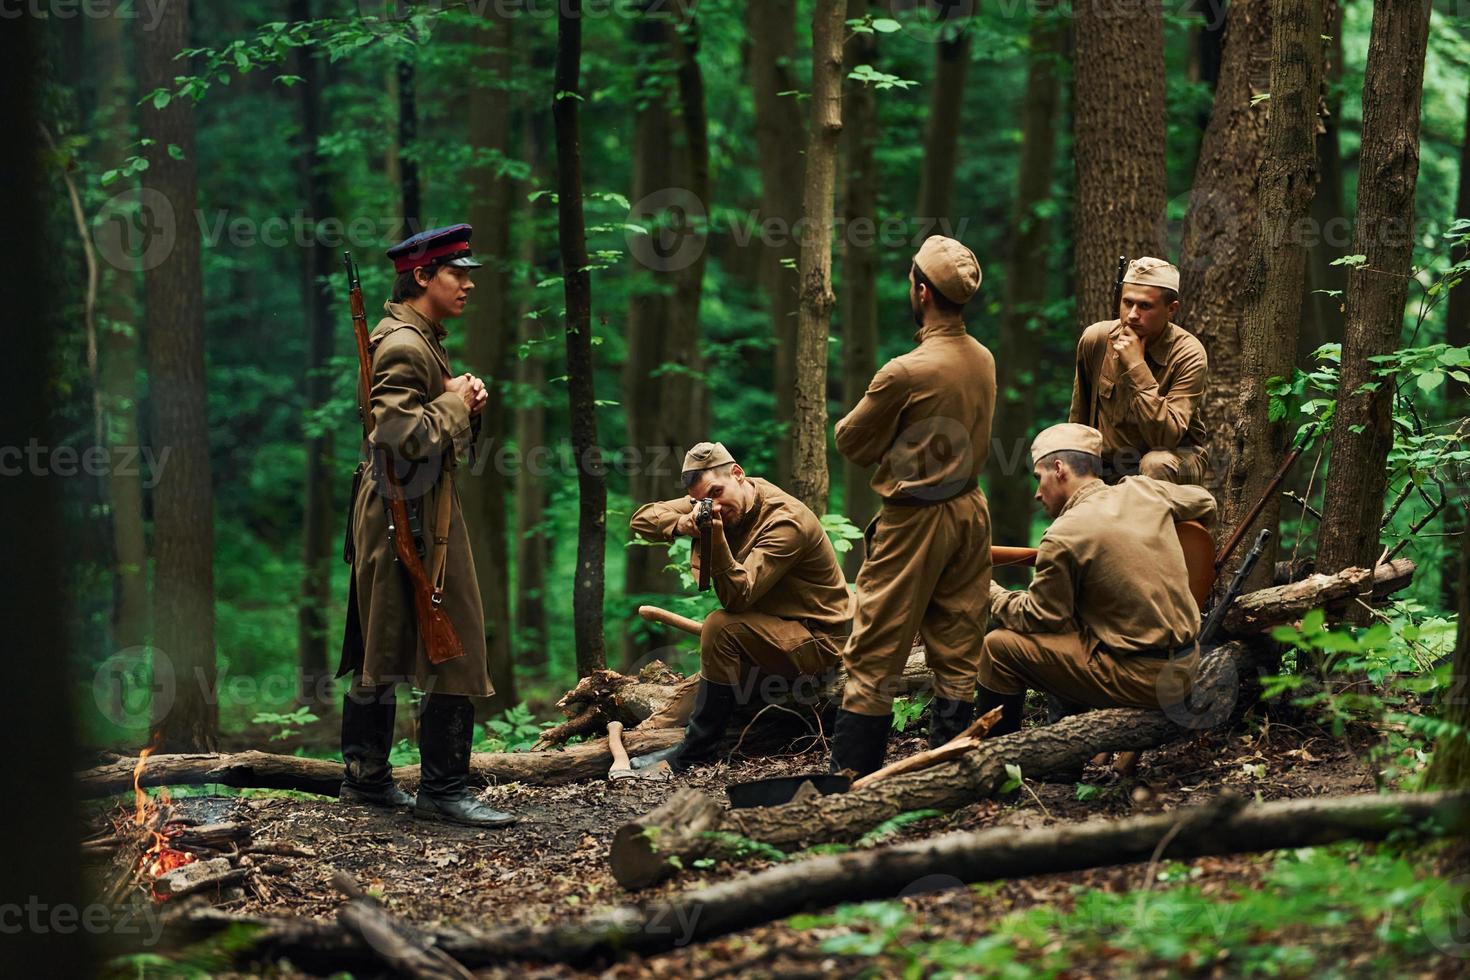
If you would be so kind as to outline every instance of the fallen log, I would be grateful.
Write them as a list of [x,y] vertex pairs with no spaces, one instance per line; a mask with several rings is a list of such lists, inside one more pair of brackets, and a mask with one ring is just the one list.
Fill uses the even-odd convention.
[[219,889],[244,880],[250,873],[250,868],[233,866],[228,858],[220,857],[206,860],[197,860],[161,874],[153,882],[154,893],[160,897],[177,898],[211,889]]
[[1241,595],[1225,616],[1224,630],[1227,635],[1242,637],[1264,633],[1276,626],[1295,622],[1311,610],[1320,608],[1339,614],[1352,599],[1381,600],[1409,585],[1416,570],[1415,563],[1406,558],[1378,565],[1375,569],[1349,568],[1331,575],[1313,575],[1298,581]]
[[[342,765],[338,762],[250,751],[234,754],[151,755],[139,779],[141,786],[217,784],[234,788],[292,789],[336,798],[342,777]],[[481,785],[511,782],[552,785],[604,777],[613,760],[605,738],[554,751],[513,753],[477,753],[471,757],[471,779]],[[76,774],[80,795],[85,799],[132,791],[137,758],[126,758]],[[654,751],[674,744],[683,736],[679,729],[633,730],[626,733],[625,743],[632,754]],[[394,775],[401,785],[415,787],[419,779],[419,766],[397,768]]]
[[359,936],[395,974],[419,980],[472,980],[472,974],[452,958],[437,948],[418,930],[396,920],[371,898],[351,876],[338,870],[332,877],[333,885],[350,900],[339,912],[339,922]]
[[[609,721],[617,721],[630,728],[640,725],[678,699],[681,686],[689,687],[688,680],[670,669],[660,661],[654,661],[642,669],[636,677],[624,675],[612,670],[597,670],[582,679],[557,702],[557,707],[569,720],[544,731],[532,749],[539,750],[562,744],[571,737],[604,731]],[[682,727],[688,718],[670,719],[666,711],[653,727]]]
[[[1257,670],[1276,661],[1276,648],[1228,643],[1203,658],[1189,698],[1169,710],[1107,709],[1074,715],[1056,723],[981,742],[963,755],[917,772],[901,773],[851,791],[773,806],[728,810],[695,789],[682,789],[661,806],[616,831],[609,855],[610,869],[623,887],[636,890],[656,883],[711,852],[717,833],[729,833],[788,849],[815,844],[850,841],[901,813],[924,809],[952,810],[976,800],[996,796],[1010,779],[1006,766],[1019,766],[1028,778],[1077,769],[1099,752],[1149,749],[1225,721],[1240,703],[1241,679],[1253,679]],[[683,823],[698,820],[701,832],[690,834]]]
[[[1030,830],[1002,827],[793,862],[641,906],[623,905],[559,925],[483,929],[472,927],[424,929],[425,937],[459,964],[474,969],[520,960],[580,964],[613,959],[626,952],[653,954],[839,903],[895,898],[916,881],[937,876],[958,885],[1150,861],[1317,846],[1345,839],[1376,841],[1402,831],[1448,835],[1470,833],[1470,793],[1457,792],[1301,799],[1246,806],[1232,797],[1204,807],[1112,821],[1091,821]],[[376,968],[379,953],[341,924],[307,920],[244,918],[205,909],[168,922],[166,935],[171,943],[203,939],[227,928],[248,925],[231,951],[238,965],[286,958],[296,967],[323,973]]]

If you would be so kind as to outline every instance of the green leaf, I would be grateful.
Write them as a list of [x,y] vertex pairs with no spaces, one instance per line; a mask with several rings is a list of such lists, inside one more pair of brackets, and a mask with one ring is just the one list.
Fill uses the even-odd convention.
[[170,157],[175,160],[181,161],[185,159],[185,154],[182,148],[175,144],[169,144],[167,148],[167,152]]
[[899,21],[889,18],[875,18],[872,22],[872,26],[875,31],[886,34],[896,33],[902,29],[902,25]]
[[1360,254],[1354,254],[1341,257],[1329,263],[1334,266],[1347,266],[1352,268],[1356,268],[1364,265],[1368,262],[1366,255]]
[[154,94],[152,101],[153,106],[157,110],[162,110],[171,102],[172,94],[166,90],[160,90]]
[[1417,385],[1421,391],[1428,393],[1433,391],[1439,387],[1444,381],[1444,374],[1438,371],[1434,371],[1418,375],[1417,380]]

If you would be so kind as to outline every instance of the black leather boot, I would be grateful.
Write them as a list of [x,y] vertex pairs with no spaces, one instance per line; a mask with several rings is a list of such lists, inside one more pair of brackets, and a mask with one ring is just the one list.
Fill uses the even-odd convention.
[[468,697],[428,694],[425,699],[420,725],[421,781],[414,809],[415,818],[445,821],[476,827],[489,828],[508,826],[518,818],[480,803],[468,790],[468,775],[474,724],[474,708]]
[[855,778],[867,775],[882,767],[893,720],[892,713],[879,716],[870,716],[839,709],[834,727],[830,771],[836,774],[851,769],[855,774]]
[[930,723],[928,739],[930,748],[938,748],[956,737],[973,722],[975,715],[973,702],[941,698],[935,697],[930,704]]
[[396,706],[392,684],[375,688],[350,688],[344,696],[341,735],[341,749],[345,765],[345,778],[339,790],[339,799],[344,802],[390,808],[410,808],[414,798],[394,784],[389,758],[392,743]]
[[977,689],[976,714],[981,716],[998,706],[1002,709],[1002,718],[987,734],[992,738],[1020,731],[1024,705],[1024,692],[1017,694],[1001,694],[980,686]]
[[718,746],[736,706],[736,687],[714,683],[701,677],[698,687],[695,706],[682,741],[674,746],[635,757],[629,761],[633,769],[644,769],[666,759],[675,772],[683,773],[696,764],[708,761],[716,756]]

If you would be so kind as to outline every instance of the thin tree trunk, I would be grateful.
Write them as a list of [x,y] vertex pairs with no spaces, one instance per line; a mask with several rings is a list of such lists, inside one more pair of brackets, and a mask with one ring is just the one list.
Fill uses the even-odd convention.
[[[1244,285],[1239,412],[1231,438],[1231,463],[1223,490],[1222,533],[1229,533],[1265,491],[1288,443],[1288,420],[1270,422],[1267,379],[1290,376],[1297,348],[1297,326],[1301,318],[1308,251],[1299,230],[1309,217],[1316,184],[1316,137],[1322,70],[1323,0],[1271,0],[1271,108],[1260,179],[1259,220]],[[1273,535],[1247,588],[1263,588],[1272,582],[1277,540]],[[1280,507],[1280,495],[1273,494],[1261,516],[1260,526],[1276,529]],[[1243,556],[1238,552],[1231,562],[1232,571]]]
[[[796,0],[749,0],[746,4],[747,29],[752,40],[747,49],[755,118],[756,154],[761,176],[760,223],[755,233],[763,239],[760,247],[760,275],[768,301],[775,347],[776,424],[789,425],[795,417],[797,318],[799,279],[796,269],[799,247],[795,225],[801,214],[805,142],[799,105],[795,97],[779,94],[799,89],[791,68],[796,56],[795,28]],[[786,487],[792,473],[792,430],[778,440],[776,482]]]
[[[1452,686],[1443,699],[1444,720],[1458,726],[1458,730],[1441,736],[1434,754],[1428,778],[1428,785],[1449,788],[1470,788],[1470,738],[1465,734],[1470,728],[1470,534],[1461,534],[1457,569],[1459,584],[1457,637],[1451,670]],[[1466,516],[1462,509],[1459,515],[1460,527],[1466,526]]]
[[[136,269],[105,264],[101,270],[99,324],[101,398],[105,422],[104,443],[128,453],[139,444],[138,419],[139,306]],[[148,631],[148,563],[141,473],[125,467],[109,466],[107,478],[115,568],[113,643],[118,650],[145,645]],[[126,60],[125,19],[112,15],[89,20],[99,81],[98,103],[99,169],[105,172],[122,167],[133,139],[133,88]],[[103,213],[98,223],[123,219]]]
[[835,303],[831,280],[832,234],[837,157],[842,129],[843,33],[846,13],[845,0],[817,0],[812,22],[813,65],[809,137],[807,146],[800,267],[801,289],[797,341],[796,388],[791,492],[819,516],[827,512],[829,481],[827,446],[827,395],[828,339],[831,313]]
[[[1446,343],[1454,347],[1470,346],[1470,276],[1450,291],[1446,312]],[[1470,219],[1470,96],[1468,94],[1461,153],[1455,217],[1461,219]],[[1465,586],[1459,567],[1447,565],[1441,577],[1440,597],[1446,608],[1462,593]],[[1462,417],[1470,414],[1470,386],[1449,378],[1447,385],[1451,413]],[[1463,535],[1465,527],[1463,510],[1451,507],[1444,513],[1444,532]],[[1462,246],[1451,251],[1451,262],[1458,263],[1470,257],[1470,248]]]
[[[169,202],[174,214],[174,244],[166,260],[145,272],[153,442],[172,451],[155,476],[154,505],[155,578],[154,595],[154,689],[168,691],[159,671],[171,668],[173,697],[155,702],[154,726],[165,749],[176,751],[210,751],[217,743],[218,715],[214,692],[216,671],[214,630],[213,557],[214,536],[204,349],[203,294],[197,200],[193,104],[186,98],[175,98],[162,110],[145,105],[141,117],[141,135],[155,142],[147,148],[149,186]],[[171,87],[180,67],[174,56],[189,44],[189,3],[183,0],[167,6],[153,30],[138,28],[140,90]],[[174,145],[183,152],[177,160],[168,151]]]
[[[849,230],[842,238],[842,279],[840,323],[842,334],[842,405],[856,406],[877,368],[878,333],[877,284],[879,253],[876,235],[878,223],[877,203],[879,182],[874,150],[879,136],[876,96],[868,84],[849,80],[844,100],[845,227]],[[857,527],[865,527],[878,508],[878,498],[869,485],[868,468],[843,460],[844,514]],[[850,41],[854,63],[874,65],[878,55],[877,33],[859,34]],[[854,578],[866,556],[864,542],[858,539],[844,557],[844,569],[849,578]],[[860,20],[869,14],[871,0],[848,0],[847,19]]]
[[995,444],[991,453],[991,478],[986,487],[997,541],[1019,545],[1029,544],[1033,487],[1029,472],[1035,391],[1040,377],[1052,222],[1040,209],[1050,199],[1057,130],[1056,121],[1060,89],[1056,73],[1065,40],[1064,27],[1055,14],[1055,3],[1047,2],[1035,8],[1029,32],[1029,63],[1022,112],[1022,142],[1013,230],[1014,249],[1011,254],[1005,313],[1002,319],[997,361],[1005,366],[1001,408],[996,412]]
[[1342,12],[1338,0],[1326,0],[1326,22],[1323,33],[1328,37],[1324,66],[1324,106],[1317,141],[1319,186],[1312,203],[1312,227],[1315,237],[1310,246],[1305,316],[1299,338],[1299,357],[1304,359],[1324,344],[1342,339],[1344,301],[1347,277],[1345,268],[1331,264],[1346,254],[1351,230],[1344,203],[1344,165],[1340,143],[1342,106],[1341,83],[1343,73]]
[[[1119,5],[1109,0],[1073,0],[1076,41],[1074,84],[1074,152],[1076,165],[1075,270],[1078,322],[1082,325],[1118,315],[1113,300],[1117,256],[1161,255],[1163,248],[1162,224],[1166,203],[1164,46],[1161,3]],[[1129,139],[1117,138],[1120,119],[1128,120]]]
[[[665,10],[654,0],[643,0],[630,28],[636,58],[633,131],[632,222],[649,229],[631,248],[627,352],[622,377],[628,444],[636,455],[629,469],[629,492],[633,505],[674,496],[677,478],[666,461],[687,447],[667,438],[671,424],[688,424],[689,418],[665,420],[665,401],[672,374],[658,370],[676,349],[671,343],[676,264],[683,254],[681,248],[665,249],[674,217],[669,210],[675,186],[674,161],[671,152],[675,119],[669,105],[677,83],[670,70],[674,33]],[[667,547],[645,547],[635,541],[625,549],[625,593],[631,601],[642,602],[654,595],[676,591],[677,581],[664,570],[669,558]],[[640,632],[624,627],[624,663],[633,663],[643,651],[664,645],[664,632],[656,627]]]
[[398,113],[397,168],[398,186],[403,210],[402,237],[407,237],[423,230],[422,218],[421,188],[414,144],[417,132],[416,75],[414,62],[405,57],[397,63],[395,72]]
[[971,39],[967,17],[959,17],[956,23],[947,26],[935,44],[934,73],[926,122],[917,212],[924,234],[949,234],[937,223],[951,219],[952,197],[960,134],[963,130],[962,112],[970,57]]
[[[1375,4],[1363,94],[1363,134],[1353,252],[1366,256],[1366,262],[1350,271],[1347,294],[1347,317],[1337,409],[1333,419],[1318,568],[1328,573],[1352,565],[1373,564],[1380,551],[1380,526],[1387,483],[1386,463],[1393,441],[1392,415],[1394,384],[1376,377],[1372,358],[1396,349],[1402,333],[1413,244],[1414,203],[1419,160],[1419,112],[1430,15],[1430,5],[1418,2]],[[1380,380],[1371,392],[1362,386]]]
[[[1259,175],[1263,158],[1268,103],[1252,104],[1254,97],[1269,91],[1271,63],[1271,18],[1268,0],[1235,0],[1229,5],[1222,66],[1209,126],[1204,136],[1184,228],[1180,259],[1182,307],[1179,323],[1203,340],[1209,356],[1209,379],[1201,410],[1211,437],[1210,453],[1217,478],[1231,466],[1230,420],[1238,419],[1242,379],[1242,307],[1238,294],[1247,282],[1253,237],[1257,224]],[[1258,461],[1258,465],[1274,469],[1270,461]]]
[[[508,501],[512,492],[508,476],[497,463],[497,456],[509,434],[505,389],[511,375],[510,342],[505,327],[512,319],[509,270],[513,183],[490,163],[470,171],[470,222],[475,228],[474,246],[486,266],[475,274],[477,288],[465,316],[465,358],[470,369],[485,380],[489,397],[482,413],[471,475],[459,482],[484,613],[488,666],[495,693],[482,707],[493,714],[517,704],[508,562]],[[468,106],[470,143],[477,151],[497,150],[510,157],[510,94],[514,21],[491,6],[486,11],[487,27],[470,32],[470,42],[476,45],[476,77],[487,80]]]
[[694,260],[685,268],[676,272],[670,348],[665,358],[684,369],[665,378],[666,418],[687,421],[688,432],[697,433],[699,439],[705,438],[709,423],[708,395],[703,375],[705,366],[700,347],[701,330],[699,321],[708,244],[707,214],[711,201],[708,119],[704,79],[699,60],[701,40],[700,27],[692,6],[677,29],[674,41],[679,97],[679,119],[684,139],[683,152],[678,155],[681,186],[688,187],[701,212],[690,217],[686,234],[690,235]]
[[[308,318],[304,393],[307,424],[303,530],[303,578],[298,611],[297,702],[331,711],[331,680],[327,652],[328,611],[330,607],[334,519],[332,484],[334,473],[332,436],[319,417],[332,392],[327,370],[333,351],[333,318],[325,284],[334,267],[332,252],[314,238],[303,251],[302,278],[302,303]],[[302,129],[298,160],[302,193],[313,222],[327,220],[333,210],[318,144],[322,131],[320,99],[321,75],[316,58],[305,48],[297,51],[295,71],[303,80],[297,87]],[[312,19],[311,0],[292,0],[290,14],[293,21],[302,22]]]
[[581,0],[567,0],[559,10],[557,50],[553,92],[553,111],[557,150],[558,229],[566,310],[566,349],[572,448],[577,462],[580,505],[577,560],[573,593],[573,613],[578,676],[606,666],[603,624],[607,482],[597,433],[592,350],[591,298],[583,207],[579,128],[581,34]]

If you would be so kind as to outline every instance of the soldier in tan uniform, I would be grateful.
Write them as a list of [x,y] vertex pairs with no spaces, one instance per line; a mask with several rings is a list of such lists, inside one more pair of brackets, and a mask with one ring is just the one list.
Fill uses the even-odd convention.
[[[481,265],[470,256],[470,225],[459,225],[418,234],[388,250],[398,275],[384,317],[370,334],[372,438],[364,453],[396,468],[414,528],[394,527],[394,534],[414,534],[421,545],[424,567],[434,568],[437,548],[446,548],[443,606],[464,649],[464,655],[437,665],[430,663],[419,635],[408,578],[393,549],[383,485],[373,465],[363,464],[356,473],[346,559],[353,565],[347,626],[338,676],[354,678],[343,704],[342,749],[347,774],[339,795],[345,801],[388,807],[413,807],[417,817],[488,827],[513,823],[515,818],[480,804],[466,789],[475,716],[471,696],[490,696],[482,606],[469,540],[453,478],[456,459],[470,448],[473,419],[488,401],[483,382],[469,374],[454,374],[443,346],[444,320],[461,314],[473,285],[469,271]],[[420,724],[421,780],[416,800],[394,785],[389,761],[396,708],[394,689],[404,681],[425,692]],[[444,495],[449,494],[447,527],[435,527]]]
[[869,773],[881,766],[891,725],[894,680],[900,675],[916,631],[922,634],[935,685],[929,736],[931,744],[941,744],[968,725],[972,717],[976,672],[988,610],[991,532],[987,502],[976,480],[987,459],[996,392],[995,363],[990,351],[967,334],[962,310],[980,286],[981,272],[973,252],[956,240],[934,235],[916,253],[910,272],[910,296],[918,347],[881,367],[857,406],[835,426],[838,451],[858,465],[878,465],[871,484],[884,503],[866,532],[867,558],[858,575],[853,632],[843,654],[849,677],[834,731],[832,769]]
[[1202,484],[1208,472],[1207,435],[1200,413],[1208,372],[1208,359],[1201,341],[1171,321],[1179,306],[1179,270],[1161,259],[1146,257],[1132,261],[1125,275],[1118,319],[1097,322],[1085,329],[1077,347],[1076,369],[1069,421],[1099,429],[1104,441],[1104,477],[1110,481],[1125,475],[1139,474],[1174,483]]
[[703,442],[685,456],[682,475],[688,496],[644,505],[630,518],[633,531],[644,539],[663,542],[699,534],[695,520],[695,500],[712,497],[714,513],[710,580],[722,607],[706,618],[700,638],[701,678],[694,711],[681,744],[633,759],[635,769],[666,759],[677,772],[712,757],[736,705],[750,700],[758,683],[766,700],[773,696],[772,686],[787,689],[806,678],[815,686],[838,667],[842,640],[850,626],[850,596],[833,547],[815,514],[803,503],[768,481],[748,476],[722,444]]
[[1041,690],[1068,702],[1093,707],[1166,707],[1181,700],[1197,666],[1200,613],[1188,586],[1187,570],[1174,525],[1183,520],[1214,521],[1215,503],[1209,492],[1198,486],[1178,485],[1143,476],[1128,477],[1110,487],[1099,478],[1105,441],[1096,429],[1067,422],[1042,431],[1033,442],[1032,458],[1039,485],[1036,495],[1053,522],[1040,541],[1032,586],[1020,592],[990,585],[991,611],[998,628],[987,634],[979,667],[979,712],[1002,706],[1003,720],[990,734],[1004,734],[1019,729],[1026,688]]

